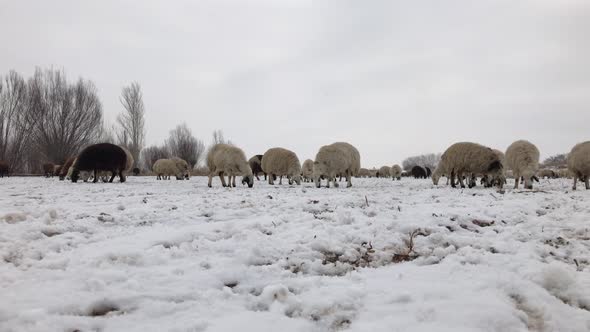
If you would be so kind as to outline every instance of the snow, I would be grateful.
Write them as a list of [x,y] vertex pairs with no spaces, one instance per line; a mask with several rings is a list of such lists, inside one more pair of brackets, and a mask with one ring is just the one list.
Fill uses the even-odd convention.
[[146,177],[130,177],[127,183],[72,183],[42,178],[3,178],[0,186],[0,331],[417,331],[590,331],[590,191],[570,191],[571,180],[543,180],[533,191],[508,189],[503,193],[480,187],[464,190],[434,185],[428,180],[353,179],[353,188],[314,188],[312,184],[273,186],[257,181],[254,187],[222,188],[217,178],[212,189],[206,187],[206,178],[193,178],[189,181],[160,181]]

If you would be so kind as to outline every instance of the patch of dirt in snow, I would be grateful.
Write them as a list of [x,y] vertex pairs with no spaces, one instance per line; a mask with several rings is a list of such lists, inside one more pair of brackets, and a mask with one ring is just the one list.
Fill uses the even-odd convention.
[[260,330],[305,331],[347,330],[354,331],[426,330],[481,331],[590,331],[589,223],[590,191],[568,192],[569,180],[543,180],[535,191],[505,189],[502,193],[479,187],[463,190],[434,185],[428,180],[353,179],[353,188],[313,188],[313,184],[272,186],[260,181],[253,187],[221,188],[217,178],[213,188],[206,188],[206,178],[195,177],[188,181],[160,181],[145,177],[130,177],[127,183],[72,183],[49,179],[11,178],[0,180],[7,183],[0,195],[0,322],[10,330],[197,330],[228,331],[251,324]]

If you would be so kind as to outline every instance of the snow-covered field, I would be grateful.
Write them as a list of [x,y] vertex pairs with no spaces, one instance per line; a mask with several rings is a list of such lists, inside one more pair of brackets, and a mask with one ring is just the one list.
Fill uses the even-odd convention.
[[354,188],[314,188],[311,184],[272,186],[256,181],[254,188],[221,188],[217,178],[212,189],[206,187],[206,178],[193,178],[189,181],[160,181],[145,177],[130,177],[127,183],[100,184],[59,182],[56,178],[0,178],[0,331],[340,331],[590,331],[590,191],[571,192],[571,180],[544,180],[532,191],[506,189],[504,194],[480,187],[461,190],[443,186],[434,187],[429,180],[353,179]]

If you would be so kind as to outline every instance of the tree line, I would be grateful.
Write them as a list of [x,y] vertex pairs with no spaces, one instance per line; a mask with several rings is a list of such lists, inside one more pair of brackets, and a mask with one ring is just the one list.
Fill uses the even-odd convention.
[[[132,154],[136,162],[135,168],[149,169],[156,159],[176,156],[186,160],[192,168],[204,159],[205,145],[202,140],[195,137],[185,122],[170,131],[169,136],[162,145],[145,147],[145,108],[140,83],[134,82],[122,88],[120,99],[122,110],[111,127],[105,123],[103,107],[96,87],[92,81],[81,78],[70,82],[63,70],[37,68],[32,76],[28,78],[13,70],[0,77],[0,160],[8,164],[12,173],[36,174],[41,172],[41,165],[46,162],[62,164],[70,157],[75,156],[88,145],[101,142],[113,143],[126,147]],[[213,140],[226,142],[221,131],[214,131]]]

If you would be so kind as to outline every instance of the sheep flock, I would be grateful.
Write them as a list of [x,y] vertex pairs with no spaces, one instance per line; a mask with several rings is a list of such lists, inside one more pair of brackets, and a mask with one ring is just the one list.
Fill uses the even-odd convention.
[[[206,165],[208,169],[208,186],[212,187],[214,178],[219,176],[222,187],[236,187],[236,177],[240,176],[242,185],[253,187],[255,179],[260,181],[259,175],[263,173],[265,181],[272,185],[278,180],[278,185],[282,185],[284,176],[289,185],[299,185],[303,182],[313,182],[318,189],[325,180],[327,187],[338,187],[341,180],[345,179],[347,187],[352,187],[352,177],[374,178],[390,178],[395,181],[405,177],[420,179],[430,178],[435,186],[439,185],[441,177],[446,177],[446,185],[473,188],[479,182],[485,187],[495,187],[502,189],[508,178],[514,178],[514,189],[518,189],[521,181],[525,189],[533,189],[533,183],[539,179],[567,177],[573,179],[573,190],[577,190],[577,181],[583,182],[586,189],[590,189],[590,141],[579,143],[572,148],[567,158],[567,168],[557,169],[540,168],[540,150],[532,143],[525,140],[517,140],[508,147],[505,152],[472,142],[461,142],[455,143],[446,148],[434,170],[426,165],[414,165],[405,171],[398,164],[382,166],[378,168],[361,168],[361,157],[357,148],[347,142],[337,142],[320,147],[314,159],[305,159],[302,164],[295,152],[281,147],[272,147],[262,154],[257,154],[248,159],[243,150],[236,146],[227,144],[216,144],[209,149],[206,158]],[[67,158],[61,163],[46,162],[40,165],[45,177],[58,176],[60,180],[103,182],[112,182],[118,176],[121,182],[125,182],[128,175],[139,175],[143,172],[136,166],[136,162],[127,148],[109,143],[101,143],[88,146],[77,155]],[[159,180],[168,180],[173,176],[178,180],[189,180],[193,165],[178,157],[155,160],[149,171]],[[10,166],[4,161],[0,161],[0,177],[10,176]]]

